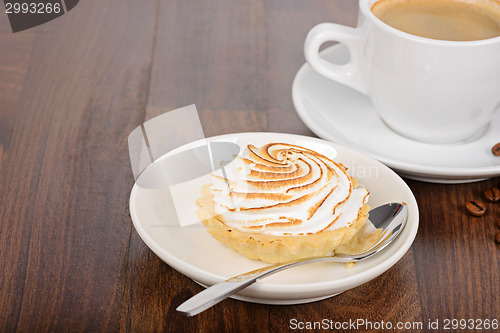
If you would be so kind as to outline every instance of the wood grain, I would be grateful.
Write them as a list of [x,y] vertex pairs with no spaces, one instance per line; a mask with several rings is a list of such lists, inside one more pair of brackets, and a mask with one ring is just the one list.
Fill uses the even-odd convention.
[[[133,181],[128,158],[127,135],[146,120],[176,108],[196,103],[205,136],[252,131],[286,132],[314,136],[294,111],[291,95],[293,78],[305,60],[302,52],[304,39],[310,29],[319,22],[335,22],[351,26],[356,25],[357,1],[330,0],[212,1],[151,0],[143,1],[82,1],[69,13],[38,28],[12,34],[4,14],[0,14],[0,238],[0,332],[89,332],[100,331],[151,332],[291,331],[290,321],[353,320],[416,322],[427,324],[429,320],[499,318],[500,245],[495,245],[494,238],[500,227],[500,203],[487,205],[488,213],[479,218],[469,216],[464,209],[464,201],[482,197],[483,189],[500,186],[500,177],[471,184],[445,185],[406,180],[417,198],[420,209],[420,227],[414,245],[397,264],[377,279],[330,299],[302,305],[278,306],[248,303],[229,299],[193,318],[182,317],[174,308],[203,288],[167,265],[150,251],[133,228],[128,209],[128,200]],[[424,325],[423,331],[433,331]]]
[[500,305],[495,295],[499,292],[500,268],[499,264],[500,256],[499,248],[493,240],[498,228],[495,224],[500,218],[500,205],[491,203],[487,204],[487,213],[482,217],[469,216],[465,210],[465,202],[474,199],[484,199],[482,193],[485,189],[499,186],[499,178],[490,180],[471,184],[442,186],[417,182],[410,182],[421,208],[421,224],[417,238],[413,247],[419,285],[428,290],[421,292],[421,296],[424,313],[440,313],[440,318],[464,318],[473,314],[478,318],[494,317],[500,310]]
[[[142,4],[133,2],[126,6],[119,6],[120,1],[79,5],[71,19],[56,20],[50,23],[57,26],[54,32],[37,32],[22,90],[22,96],[16,111],[16,120],[12,125],[6,156],[2,164],[3,176],[0,182],[3,195],[1,207],[2,232],[0,236],[2,275],[1,279],[0,324],[4,331],[29,331],[35,328],[40,331],[77,331],[116,330],[119,324],[118,311],[122,295],[120,282],[125,270],[131,227],[126,205],[130,182],[126,142],[126,135],[142,120],[145,107],[144,86],[148,81],[154,26],[147,18],[155,15],[156,3]],[[139,26],[127,24],[131,18],[143,21]]]

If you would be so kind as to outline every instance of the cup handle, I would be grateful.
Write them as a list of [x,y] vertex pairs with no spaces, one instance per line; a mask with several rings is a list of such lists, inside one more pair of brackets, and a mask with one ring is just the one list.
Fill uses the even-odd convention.
[[[322,23],[311,29],[307,36],[304,46],[304,52],[306,60],[313,69],[324,76],[332,80],[336,81],[359,91],[364,94],[368,94],[361,77],[359,67],[358,46],[359,36],[358,29],[330,23]],[[336,41],[345,45],[348,49],[350,53],[350,61],[346,64],[340,65],[329,62],[319,57],[319,49],[321,45],[328,41]]]

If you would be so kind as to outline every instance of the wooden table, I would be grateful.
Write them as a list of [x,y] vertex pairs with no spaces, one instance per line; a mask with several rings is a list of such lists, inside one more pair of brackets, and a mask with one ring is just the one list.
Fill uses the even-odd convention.
[[157,0],[141,1],[108,0],[104,1],[81,1],[70,13],[39,27],[13,34],[3,12],[0,17],[0,332],[61,331],[221,331],[226,330],[260,332],[290,330],[292,318],[304,323],[326,319],[338,322],[360,319],[376,322],[422,322],[426,332],[429,321],[459,319],[500,319],[500,249],[493,239],[499,230],[500,204],[489,204],[487,214],[481,218],[469,217],[464,210],[464,201],[482,196],[483,189],[500,186],[500,178],[464,185],[440,185],[407,180],[420,206],[420,228],[414,244],[401,261],[377,279],[330,299],[310,304],[286,306],[263,305],[227,300],[196,317],[187,318],[176,313],[175,308],[188,297],[202,290],[200,286],[164,263],[147,248],[133,228],[128,209],[128,199],[133,183],[126,138],[131,131],[159,110],[169,110],[195,103],[200,111],[206,136],[243,131],[267,131],[314,135],[297,116],[292,103],[291,88],[293,77],[304,62],[303,42],[308,31],[317,23],[329,21],[355,26],[357,1],[334,0],[210,1]]

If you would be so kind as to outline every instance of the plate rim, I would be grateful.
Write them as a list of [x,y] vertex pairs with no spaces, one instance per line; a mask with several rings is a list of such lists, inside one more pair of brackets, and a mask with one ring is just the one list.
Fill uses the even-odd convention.
[[[363,153],[336,143],[312,137],[294,134],[266,132],[245,132],[227,134],[206,138],[206,140],[218,140],[233,137],[239,138],[247,136],[273,136],[273,141],[280,140],[285,141],[287,137],[311,141],[327,145],[338,151],[344,150],[351,154],[358,155],[385,169],[392,177],[396,177],[409,195],[410,201],[406,204],[413,209],[409,210],[406,238],[399,248],[395,249],[393,254],[378,265],[338,280],[321,281],[310,283],[267,283],[263,281],[258,282],[238,293],[238,295],[247,296],[249,292],[266,293],[276,293],[284,295],[290,293],[290,288],[315,295],[324,293],[326,295],[351,289],[369,281],[384,273],[398,262],[407,252],[413,243],[417,233],[419,224],[419,214],[417,202],[411,190],[401,177],[382,163]],[[145,244],[164,262],[187,277],[199,283],[210,285],[220,282],[228,278],[202,269],[175,256],[154,241],[139,221],[134,203],[138,189],[135,182],[130,194],[129,205],[130,214],[134,227]],[[251,297],[264,300],[265,298],[252,295]],[[203,139],[192,142],[186,145],[204,141]],[[303,299],[292,294],[294,299]],[[278,299],[273,297],[268,299]],[[404,236],[403,232],[400,237]]]
[[[317,135],[325,140],[340,144],[359,151],[379,161],[388,166],[406,174],[410,173],[415,174],[420,177],[427,177],[433,179],[453,180],[458,178],[459,180],[473,178],[495,177],[500,175],[500,166],[490,166],[475,168],[460,167],[456,168],[435,166],[431,166],[423,164],[417,164],[399,160],[367,151],[361,145],[355,146],[336,138],[328,133],[327,130],[318,125],[312,120],[307,111],[305,111],[306,107],[299,101],[300,95],[303,95],[298,87],[300,80],[309,72],[315,72],[306,61],[299,69],[294,78],[292,86],[292,98],[295,109],[297,113],[306,126]],[[334,53],[337,48],[341,48],[343,44],[336,44],[325,49],[320,53],[324,55]]]

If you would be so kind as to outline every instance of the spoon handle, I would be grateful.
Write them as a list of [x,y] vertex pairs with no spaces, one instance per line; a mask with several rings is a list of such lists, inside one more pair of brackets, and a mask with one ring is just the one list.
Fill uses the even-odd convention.
[[303,260],[270,265],[262,268],[236,276],[220,283],[214,285],[195,295],[179,306],[176,310],[188,316],[193,316],[205,310],[254,283],[258,280],[286,269],[296,266],[318,262],[347,262],[360,260],[355,257],[313,257],[302,259]]

